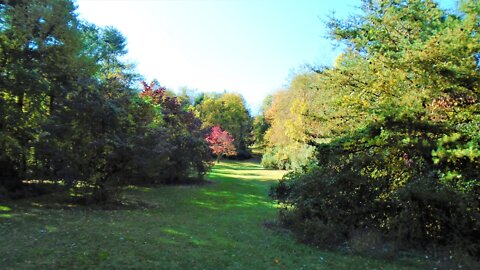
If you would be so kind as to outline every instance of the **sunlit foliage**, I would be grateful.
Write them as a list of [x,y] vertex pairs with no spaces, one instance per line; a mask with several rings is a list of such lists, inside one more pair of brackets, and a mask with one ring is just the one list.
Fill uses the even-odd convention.
[[211,132],[207,135],[206,140],[209,146],[212,153],[217,156],[217,163],[219,162],[222,156],[233,156],[237,154],[236,149],[234,143],[234,139],[228,131],[222,130],[220,126],[214,126],[211,130]]
[[[272,142],[272,148],[292,144],[294,137],[300,144],[315,147],[317,166],[290,175],[274,189],[274,195],[282,203],[293,206],[284,212],[284,221],[291,225],[303,239],[321,244],[339,244],[362,235],[379,234],[384,241],[393,241],[397,248],[410,247],[423,248],[442,247],[463,251],[480,258],[480,247],[478,243],[480,195],[480,72],[479,65],[480,37],[478,33],[480,25],[480,5],[478,1],[461,1],[457,13],[449,13],[439,8],[435,1],[425,0],[382,1],[363,1],[362,15],[345,20],[330,19],[331,37],[344,44],[345,49],[332,68],[319,69],[316,73],[297,76],[287,91],[278,95],[271,108],[272,127],[267,133],[268,140]],[[311,78],[312,84],[305,83],[300,87],[311,98],[306,98],[295,89],[298,80],[305,81],[305,77]],[[286,131],[281,132],[274,121],[281,121]]]
[[245,101],[241,95],[234,93],[225,93],[220,94],[204,95],[195,107],[199,117],[202,120],[204,128],[210,128],[219,125],[231,134],[235,139],[234,144],[239,158],[247,158],[251,156],[249,148],[251,141],[252,118],[246,107]]
[[208,148],[201,130],[201,122],[192,112],[181,106],[175,97],[167,97],[162,89],[153,89],[154,85],[144,85],[144,90],[140,96],[136,88],[140,83],[132,65],[122,59],[127,52],[125,37],[117,30],[111,27],[101,28],[78,19],[73,2],[67,0],[29,1],[0,1],[0,168],[0,192],[23,192],[22,179],[47,179],[58,183],[78,194],[90,197],[97,201],[106,201],[116,186],[131,183],[171,183],[204,175],[208,167],[206,162],[209,158]]

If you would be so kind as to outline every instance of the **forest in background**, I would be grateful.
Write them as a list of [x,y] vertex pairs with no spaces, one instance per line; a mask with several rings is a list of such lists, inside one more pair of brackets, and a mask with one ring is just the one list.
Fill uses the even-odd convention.
[[135,184],[174,184],[202,179],[212,164],[211,142],[222,141],[211,138],[212,134],[228,134],[222,138],[226,154],[249,159],[252,145],[264,149],[262,165],[267,168],[286,169],[291,172],[271,189],[271,195],[280,205],[279,224],[292,230],[301,241],[327,248],[346,246],[361,253],[390,255],[413,248],[460,257],[480,258],[480,46],[480,3],[476,0],[461,0],[456,11],[444,11],[432,0],[396,0],[362,1],[361,15],[345,20],[329,19],[330,38],[345,48],[332,67],[318,67],[294,76],[287,88],[265,99],[261,114],[252,118],[241,95],[233,93],[194,93],[188,89],[176,94],[157,83],[141,83],[141,76],[126,60],[126,40],[116,28],[96,26],[77,18],[74,2],[65,0],[34,1],[0,1],[0,196],[18,197],[34,195],[37,191],[31,190],[32,182],[51,182],[80,199],[93,203],[103,202],[115,196],[118,187]]

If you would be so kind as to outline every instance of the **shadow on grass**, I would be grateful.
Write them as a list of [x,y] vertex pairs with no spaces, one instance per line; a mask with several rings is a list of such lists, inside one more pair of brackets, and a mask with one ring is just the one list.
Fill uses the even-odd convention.
[[116,195],[110,201],[100,203],[88,200],[85,196],[71,193],[60,186],[51,184],[50,185],[29,183],[29,190],[39,190],[36,196],[21,198],[13,200],[9,199],[0,201],[0,220],[11,219],[22,219],[23,217],[34,216],[45,210],[68,210],[72,211],[97,210],[109,211],[114,210],[146,210],[158,207],[155,198],[156,191],[175,189],[186,187],[198,190],[198,198],[190,199],[190,203],[212,210],[217,210],[237,208],[273,207],[272,201],[268,197],[268,183],[281,178],[282,172],[264,170],[259,164],[251,161],[226,161],[215,165],[209,174],[207,180],[199,181],[186,181],[176,185],[159,186],[155,185],[133,185],[119,188],[114,192]]
[[200,186],[171,186],[157,187],[129,186],[121,190],[122,199],[131,202],[140,200],[156,206],[145,211],[141,205],[118,208],[126,211],[96,211],[106,209],[71,205],[60,203],[50,194],[40,197],[0,203],[0,213],[7,216],[0,219],[0,253],[1,269],[122,269],[126,268],[139,269],[406,269],[401,265],[392,265],[388,262],[353,256],[325,252],[294,242],[287,231],[283,231],[273,222],[264,222],[275,217],[275,206],[267,195],[270,184],[281,177],[282,172],[260,170],[258,165],[238,162],[225,162],[214,167],[208,178],[215,184]]
[[[158,207],[155,203],[142,200],[140,193],[148,193],[163,187],[189,187],[196,188],[212,184],[212,181],[203,179],[189,178],[174,184],[144,184],[114,187],[108,192],[109,198],[105,201],[97,199],[93,194],[94,190],[86,188],[72,189],[66,189],[64,185],[51,181],[36,181],[38,180],[25,181],[22,189],[3,197],[0,197],[0,219],[5,218],[20,217],[24,214],[29,215],[33,212],[40,209],[65,210],[133,210],[138,209],[143,210]],[[10,207],[5,204],[14,205],[18,213],[13,213]],[[140,196],[124,196],[125,193],[135,193]]]
[[[144,210],[158,208],[157,204],[153,202],[144,200],[139,196],[124,196],[125,191],[129,191],[128,187],[120,189],[118,195],[105,202],[97,203],[89,202],[87,197],[77,195],[73,195],[68,191],[64,190],[53,193],[49,193],[39,196],[16,199],[2,199],[0,202],[0,222],[7,219],[20,221],[26,218],[40,216],[47,211],[61,212],[66,211],[75,211],[79,212],[92,211],[109,211]],[[135,187],[135,190],[144,194],[150,192],[151,188],[139,187]]]

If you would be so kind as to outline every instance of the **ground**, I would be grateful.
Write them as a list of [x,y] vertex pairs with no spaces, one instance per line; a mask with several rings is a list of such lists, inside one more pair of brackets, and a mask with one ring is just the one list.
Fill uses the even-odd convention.
[[208,176],[211,183],[193,186],[129,187],[122,192],[123,207],[91,207],[54,203],[43,197],[12,201],[0,202],[0,269],[291,269],[432,269],[430,265],[421,258],[410,257],[393,262],[325,251],[299,243],[288,233],[268,228],[264,223],[275,219],[276,213],[275,205],[268,197],[269,186],[283,175],[283,171],[265,170],[258,164],[253,162],[223,162],[216,165]]

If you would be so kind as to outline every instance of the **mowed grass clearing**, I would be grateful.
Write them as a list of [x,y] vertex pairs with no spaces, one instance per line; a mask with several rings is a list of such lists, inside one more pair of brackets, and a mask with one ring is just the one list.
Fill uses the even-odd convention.
[[269,186],[282,176],[284,172],[264,169],[255,162],[223,162],[214,166],[208,177],[212,183],[198,186],[164,186],[152,188],[140,187],[129,187],[123,191],[122,198],[128,205],[110,209],[54,203],[48,195],[38,198],[0,202],[0,269],[423,269],[432,269],[428,262],[417,258],[402,259],[393,262],[324,251],[296,242],[291,235],[266,228],[263,223],[276,218],[276,206],[268,197]]

